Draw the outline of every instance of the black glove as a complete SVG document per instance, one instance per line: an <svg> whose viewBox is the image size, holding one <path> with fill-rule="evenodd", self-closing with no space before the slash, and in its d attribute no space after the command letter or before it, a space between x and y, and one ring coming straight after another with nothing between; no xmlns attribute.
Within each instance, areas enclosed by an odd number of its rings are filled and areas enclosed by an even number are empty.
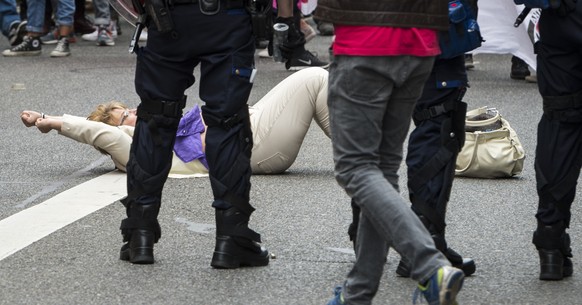
<svg viewBox="0 0 582 305"><path fill-rule="evenodd" d="M305 40L303 36L302 36L300 40L291 41L289 40L286 42L280 45L279 48L281 52L282 57L288 60L291 59L296 52L303 50L305 42Z"/></svg>
<svg viewBox="0 0 582 305"><path fill-rule="evenodd" d="M306 42L304 36L298 29L296 19L293 17L281 18L283 17L276 17L276 23L284 23L289 26L288 35L287 41L279 46L283 57L288 60L292 58L295 50L299 49L299 50L303 49Z"/></svg>

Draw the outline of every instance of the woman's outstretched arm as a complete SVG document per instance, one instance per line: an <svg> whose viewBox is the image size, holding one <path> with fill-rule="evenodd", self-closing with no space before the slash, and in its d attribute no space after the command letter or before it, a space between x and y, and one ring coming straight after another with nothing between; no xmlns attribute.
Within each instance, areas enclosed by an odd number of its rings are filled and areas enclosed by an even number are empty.
<svg viewBox="0 0 582 305"><path fill-rule="evenodd" d="M44 115L41 113L33 111L22 111L21 118L26 127L36 126L42 133L47 133L53 130L57 130L61 135L82 143L91 145L101 152L110 155L117 168L124 171L129 157L129 153L132 140L133 128L128 126L119 127L108 125L104 123L87 120L87 118L67 115L61 117Z"/></svg>

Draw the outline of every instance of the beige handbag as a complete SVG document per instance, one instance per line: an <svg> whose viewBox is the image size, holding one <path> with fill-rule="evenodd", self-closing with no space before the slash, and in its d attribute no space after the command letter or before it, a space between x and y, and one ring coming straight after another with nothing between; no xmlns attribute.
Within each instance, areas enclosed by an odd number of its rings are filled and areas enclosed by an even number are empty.
<svg viewBox="0 0 582 305"><path fill-rule="evenodd" d="M465 130L466 137L465 142L457 158L455 173L458 176L481 178L497 178L510 177L520 174L522 170L525 157L525 153L516 133L509 124L499 113L495 108L482 107L467 112Z"/></svg>

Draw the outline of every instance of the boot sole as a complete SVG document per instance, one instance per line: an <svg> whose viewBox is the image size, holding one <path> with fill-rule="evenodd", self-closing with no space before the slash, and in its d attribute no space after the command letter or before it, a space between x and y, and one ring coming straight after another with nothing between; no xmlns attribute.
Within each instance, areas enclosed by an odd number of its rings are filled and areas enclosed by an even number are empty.
<svg viewBox="0 0 582 305"><path fill-rule="evenodd" d="M561 253L558 256L558 250L550 250L540 249L538 251L540 258L540 272L539 279L546 281L558 281L563 280L563 278L572 276L573 272L573 266L571 260L567 257L562 257Z"/></svg>
<svg viewBox="0 0 582 305"><path fill-rule="evenodd" d="M127 261L128 261L133 264L153 264L154 262L153 251L152 249L152 253L144 253L132 256L130 252L130 251L129 247L128 249L120 251L120 260Z"/></svg>
<svg viewBox="0 0 582 305"><path fill-rule="evenodd" d="M252 267L267 266L269 263L269 256L250 259L246 259L223 252L216 252L215 250L211 263L211 267L218 269L235 269L241 267Z"/></svg>

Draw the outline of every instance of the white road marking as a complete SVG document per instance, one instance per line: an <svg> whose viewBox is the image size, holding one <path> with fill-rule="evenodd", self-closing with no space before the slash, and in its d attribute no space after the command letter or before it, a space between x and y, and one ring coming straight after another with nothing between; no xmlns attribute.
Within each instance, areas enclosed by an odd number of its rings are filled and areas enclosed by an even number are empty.
<svg viewBox="0 0 582 305"><path fill-rule="evenodd" d="M104 156L99 159L93 162L86 167L73 173L62 180L58 180L51 184L45 187L39 192L15 206L17 208L24 208L29 204L33 202L38 198L54 191L60 187L67 182L87 173L89 171L104 163L106 160L111 160L109 156Z"/></svg>
<svg viewBox="0 0 582 305"><path fill-rule="evenodd" d="M0 221L0 257L0 261L7 257L58 230L63 227L76 221L126 196L126 174L119 171L112 171L61 193L39 204L22 211Z"/></svg>

